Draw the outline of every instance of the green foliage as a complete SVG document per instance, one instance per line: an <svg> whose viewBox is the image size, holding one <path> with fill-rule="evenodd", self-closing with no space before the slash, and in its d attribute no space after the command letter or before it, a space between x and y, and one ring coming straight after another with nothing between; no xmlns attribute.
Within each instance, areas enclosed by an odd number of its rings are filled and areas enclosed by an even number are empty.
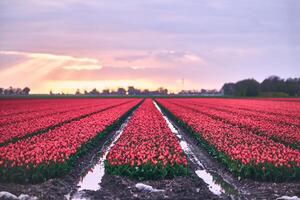
<svg viewBox="0 0 300 200"><path fill-rule="evenodd" d="M238 81L235 85L235 95L238 96L245 96L249 97L254 96L258 96L259 90L259 84L256 80L252 79L245 79L247 80Z"/></svg>
<svg viewBox="0 0 300 200"><path fill-rule="evenodd" d="M137 166L135 162L135 165L131 167L130 165L122 165L116 166L110 165L110 164L106 159L105 164L105 168L108 173L114 175L119 175L126 176L140 180L154 180L166 178L172 178L176 176L187 175L188 175L188 167L181 165L176 164L172 166L170 165L163 166L162 162L157 164L158 165L154 165L150 163L148 163L144 165Z"/></svg>
<svg viewBox="0 0 300 200"><path fill-rule="evenodd" d="M281 97L289 97L289 94L288 94L284 92L260 92L259 95L261 97L274 97L272 98L278 97L276 98Z"/></svg>
<svg viewBox="0 0 300 200"><path fill-rule="evenodd" d="M224 95L234 96L241 97L258 96L265 97L281 97L296 96L300 96L300 78L289 78L285 80L277 76L271 76L265 79L260 83L253 79L247 79L239 81L236 83L225 83L222 88Z"/></svg>

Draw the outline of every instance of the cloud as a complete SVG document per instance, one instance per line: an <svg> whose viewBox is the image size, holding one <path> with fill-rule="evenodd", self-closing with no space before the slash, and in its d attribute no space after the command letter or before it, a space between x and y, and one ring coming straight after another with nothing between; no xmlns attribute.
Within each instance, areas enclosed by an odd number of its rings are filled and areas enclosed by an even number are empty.
<svg viewBox="0 0 300 200"><path fill-rule="evenodd" d="M191 63L204 64L204 60L199 56L195 54L183 51L171 50L160 50L162 51L157 51L152 53L153 57L155 57L155 58L163 61L174 62L187 62Z"/></svg>
<svg viewBox="0 0 300 200"><path fill-rule="evenodd" d="M174 74L174 69L171 73L169 70L158 68L152 67L154 68L146 68L138 66L125 66L121 67L110 66L104 67L99 70L83 70L79 71L75 70L68 70L63 68L59 68L51 72L48 76L48 80L78 80L82 81L103 80L107 81L116 79L120 80L137 79L141 78L148 79L157 79L161 78L156 75L158 74L163 75L170 74Z"/></svg>
<svg viewBox="0 0 300 200"><path fill-rule="evenodd" d="M13 57L17 56L22 58L23 61L4 68L0 70L0 84L5 85L29 85L29 86L37 84L42 81L47 80L49 74L58 69L73 70L79 71L80 70L98 70L102 68L99 60L91 58L85 57L76 57L68 55L53 54L47 53L34 53L30 52L8 51L0 51L0 55L8 57L13 56Z"/></svg>
<svg viewBox="0 0 300 200"><path fill-rule="evenodd" d="M140 55L135 55L119 56L115 57L114 59L118 61L123 61L132 62L142 60L148 57L150 55L148 54L144 54Z"/></svg>
<svg viewBox="0 0 300 200"><path fill-rule="evenodd" d="M75 57L67 55L61 55L45 53L35 53L27 52L9 51L0 51L0 54L7 55L15 55L24 56L30 58L37 59L52 60L57 61L61 61L68 62L66 61L81 62L81 63L84 62L90 63L97 64L100 62L96 59L81 57Z"/></svg>
<svg viewBox="0 0 300 200"><path fill-rule="evenodd" d="M145 69L145 67L141 66L130 66L131 69L136 70L141 69Z"/></svg>
<svg viewBox="0 0 300 200"><path fill-rule="evenodd" d="M100 65L68 65L70 66L65 66L61 67L64 69L71 70L80 70L78 71L83 70L98 70L102 68L102 66Z"/></svg>
<svg viewBox="0 0 300 200"><path fill-rule="evenodd" d="M151 51L145 52L142 54L135 54L115 57L115 60L120 61L133 62L145 60L150 59L156 60L162 62L160 61L169 62L183 62L200 63L204 63L203 59L199 56L195 54L189 52L174 50L155 50ZM137 67L139 68L143 66L139 66Z"/></svg>
<svg viewBox="0 0 300 200"><path fill-rule="evenodd" d="M195 55L191 54L184 54L183 59L188 61L195 62L199 62L197 61L203 62L201 58Z"/></svg>

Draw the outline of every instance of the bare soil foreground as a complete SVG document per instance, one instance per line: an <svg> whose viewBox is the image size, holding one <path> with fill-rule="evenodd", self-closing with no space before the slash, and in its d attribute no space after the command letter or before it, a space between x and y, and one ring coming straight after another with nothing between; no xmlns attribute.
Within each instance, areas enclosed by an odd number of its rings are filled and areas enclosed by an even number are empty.
<svg viewBox="0 0 300 200"><path fill-rule="evenodd" d="M123 125L126 126L127 121L120 127L106 136L93 151L81 158L76 168L73 169L66 177L51 179L39 184L28 184L0 183L0 199L51 199L55 200L66 199L297 199L300 195L300 182L286 182L280 183L262 182L258 182L251 180L239 180L231 175L223 166L212 158L205 150L201 148L188 132L179 127L165 116L165 119L169 122L169 126L179 139L182 146L189 159L189 175L184 177L178 177L168 180L157 180L141 181L125 177L113 176L106 173L92 173L92 177L96 184L91 186L97 189L85 189L81 190L79 186L89 188L89 186L81 184L94 165L99 164L99 160L105 157L105 153L116 139L118 134L122 134L121 129Z"/></svg>

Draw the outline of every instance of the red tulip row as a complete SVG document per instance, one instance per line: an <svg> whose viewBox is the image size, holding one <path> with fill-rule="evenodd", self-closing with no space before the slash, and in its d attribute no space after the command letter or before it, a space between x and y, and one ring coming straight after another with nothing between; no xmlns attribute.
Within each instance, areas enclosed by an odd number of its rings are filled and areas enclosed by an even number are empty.
<svg viewBox="0 0 300 200"><path fill-rule="evenodd" d="M296 126L300 127L300 119L294 116L287 113L288 112L292 112L298 109L300 109L300 105L296 106L292 106L290 101L280 102L281 108L284 104L285 108L285 114L281 113L274 114L279 110L274 107L270 107L270 105L266 106L257 110L257 102L261 102L262 100L258 101L240 100L225 100L221 101L218 99L189 99L189 105L202 106L213 109L221 111L229 112L234 114L241 115L263 119L269 121L273 123L278 123L287 125L292 126ZM241 104L241 101L245 101L244 106L238 104ZM227 103L227 101L235 103L233 104ZM276 102L270 102L274 105L276 105ZM297 105L293 101L293 105ZM187 100L182 100L183 102Z"/></svg>
<svg viewBox="0 0 300 200"><path fill-rule="evenodd" d="M300 179L300 151L292 149L274 141L265 136L260 136L255 134L247 128L243 128L217 119L210 115L204 114L187 106L182 106L176 105L177 99L158 99L158 101L161 106L171 112L169 114L180 120L184 126L191 129L195 136L208 150L211 153L225 163L231 171L240 176L257 178L260 179Z"/></svg>
<svg viewBox="0 0 300 200"><path fill-rule="evenodd" d="M50 100L45 100L42 102L37 102L36 104L28 103L24 102L24 104L20 106L16 106L15 111L19 112L8 115L0 115L0 127L6 126L15 123L23 121L27 121L35 118L42 117L56 113L70 111L70 110L82 108L87 107L92 105L96 105L103 102L104 101L95 100L87 101L87 98L82 101L75 100L67 101L67 99L55 99L55 100L48 101ZM8 111L9 108L5 107L2 109ZM13 100L12 105L14 102Z"/></svg>
<svg viewBox="0 0 300 200"><path fill-rule="evenodd" d="M45 102L48 100L40 99L4 99L0 99L0 115L1 119L3 117L9 116L14 114L27 112L31 110L35 110L34 106L41 106L43 103L45 106Z"/></svg>
<svg viewBox="0 0 300 200"><path fill-rule="evenodd" d="M67 124L49 131L46 133L26 139L0 147L0 177L9 179L10 177L14 177L15 175L24 176L30 180L38 180L51 177L56 176L65 171L70 167L70 163L74 161L74 160L86 144L92 141L96 138L101 138L103 134L102 132L117 121L141 101L142 100L135 99L118 106L106 110ZM19 175L21 171L23 174Z"/></svg>
<svg viewBox="0 0 300 200"><path fill-rule="evenodd" d="M198 99L202 102L207 101L205 102L213 103L213 104L221 106L239 108L237 109L253 111L263 113L280 115L292 118L293 117L300 118L300 114L298 111L300 108L299 101L294 101L291 99L287 99L279 101L266 99L213 99Z"/></svg>
<svg viewBox="0 0 300 200"><path fill-rule="evenodd" d="M49 109L49 106L54 108L59 107L71 105L82 105L91 103L98 101L100 101L96 99L57 99L53 99L10 99L8 100L0 99L0 119L17 115L17 114L30 113L30 112L45 111Z"/></svg>
<svg viewBox="0 0 300 200"><path fill-rule="evenodd" d="M3 143L30 135L33 135L41 131L46 130L58 124L88 115L92 113L100 111L121 104L131 101L127 99L110 99L108 100L98 100L98 102L91 102L90 106L81 108L55 112L51 114L47 115L41 117L37 116L30 120L26 120L26 118L22 121L5 126L0 127L0 144ZM52 107L47 108L50 110ZM68 105L66 108L69 109Z"/></svg>
<svg viewBox="0 0 300 200"><path fill-rule="evenodd" d="M180 146L178 139L176 137L171 131L159 110L155 106L152 100L148 99L137 110L125 129L120 138L110 151L107 157L107 161L106 168L110 173L134 176L140 178L154 178L178 175L183 174L187 172L187 158Z"/></svg>
<svg viewBox="0 0 300 200"><path fill-rule="evenodd" d="M220 107L215 107L207 106L206 104L202 104L202 100L190 100L192 101L184 100L186 101L174 102L177 105L199 112L206 115L211 116L218 120L235 125L246 128L255 133L265 135L271 138L274 138L287 144L289 144L297 147L300 143L300 126L292 125L287 122L285 124L285 119L288 117L283 117L278 121L268 118L268 114L266 118L258 113L256 115L253 113L250 114L245 111L235 110L237 109L233 108L227 110Z"/></svg>

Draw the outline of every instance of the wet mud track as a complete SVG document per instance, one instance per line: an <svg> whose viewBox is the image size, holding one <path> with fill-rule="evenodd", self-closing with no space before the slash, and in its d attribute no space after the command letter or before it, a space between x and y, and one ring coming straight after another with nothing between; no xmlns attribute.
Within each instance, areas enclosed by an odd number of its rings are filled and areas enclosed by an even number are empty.
<svg viewBox="0 0 300 200"><path fill-rule="evenodd" d="M189 176L177 177L172 179L141 181L125 177L113 176L105 173L101 180L98 178L100 185L95 191L87 189L87 190L78 191L81 180L99 160L103 154L103 150L107 149L115 138L119 130L113 131L100 141L97 147L91 152L80 159L79 163L69 174L62 178L51 179L39 184L26 184L0 183L0 191L6 191L18 196L21 194L26 194L39 199L275 199L282 196L296 196L300 197L300 182L280 183L264 183L251 180L239 180L231 175L222 165L215 160L203 149L198 145L196 140L191 137L189 133L176 125L173 121L169 120L178 133L177 136L181 142L184 141L181 145L188 145L188 151L193 152L189 156ZM196 172L203 170L213 177L212 185L209 185L209 177L197 174ZM136 186L141 183L149 187L152 186L153 190L147 190L147 188L140 188ZM197 159L201 164L197 163Z"/></svg>

